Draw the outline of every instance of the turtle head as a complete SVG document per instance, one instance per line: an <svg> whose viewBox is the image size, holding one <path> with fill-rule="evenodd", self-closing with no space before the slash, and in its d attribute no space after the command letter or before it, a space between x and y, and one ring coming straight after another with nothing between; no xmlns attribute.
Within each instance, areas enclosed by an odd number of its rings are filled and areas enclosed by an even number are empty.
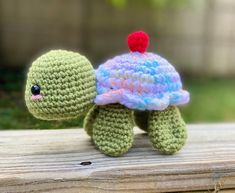
<svg viewBox="0 0 235 193"><path fill-rule="evenodd" d="M26 105L31 113L37 118L47 120L55 120L75 118L86 112L92 105L96 94L96 87L95 72L91 64L87 58L78 53L62 50L53 50L37 58L32 64L29 70L27 77L25 96Z"/></svg>

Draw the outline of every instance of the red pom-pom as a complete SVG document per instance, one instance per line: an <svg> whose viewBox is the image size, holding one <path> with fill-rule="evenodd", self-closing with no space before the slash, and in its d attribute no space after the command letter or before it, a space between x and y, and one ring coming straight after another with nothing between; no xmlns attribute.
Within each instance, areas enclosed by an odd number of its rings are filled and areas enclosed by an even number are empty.
<svg viewBox="0 0 235 193"><path fill-rule="evenodd" d="M145 32L141 31L139 31L129 34L127 39L129 50L130 48L130 51L134 52L138 51L136 52L144 53L146 50L148 46L149 42L149 38L147 34Z"/></svg>

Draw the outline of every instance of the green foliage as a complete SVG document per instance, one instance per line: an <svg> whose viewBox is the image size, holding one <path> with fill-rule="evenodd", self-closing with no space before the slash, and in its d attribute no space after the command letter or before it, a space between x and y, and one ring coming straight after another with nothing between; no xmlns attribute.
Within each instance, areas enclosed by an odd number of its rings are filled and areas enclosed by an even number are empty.
<svg viewBox="0 0 235 193"><path fill-rule="evenodd" d="M114 6L114 7L121 8L125 7L127 4L127 0L106 0Z"/></svg>
<svg viewBox="0 0 235 193"><path fill-rule="evenodd" d="M130 5L132 6L134 5L138 5L147 6L159 9L172 8L180 8L186 5L190 1L186 0L143 0L145 1L141 0L105 0L113 6L117 8L122 8L126 7Z"/></svg>
<svg viewBox="0 0 235 193"><path fill-rule="evenodd" d="M218 122L235 121L235 102L234 98L235 94L235 79L190 79L185 81L185 87L191 92L191 100L189 104L181 108L181 111L186 122Z"/></svg>

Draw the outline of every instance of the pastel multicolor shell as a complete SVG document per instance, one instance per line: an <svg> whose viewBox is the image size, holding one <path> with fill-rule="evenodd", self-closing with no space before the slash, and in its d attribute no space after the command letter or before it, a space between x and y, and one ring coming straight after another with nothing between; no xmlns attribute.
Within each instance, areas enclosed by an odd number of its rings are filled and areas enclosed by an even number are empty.
<svg viewBox="0 0 235 193"><path fill-rule="evenodd" d="M97 95L94 101L97 105L104 105L108 104L119 103L131 109L144 110L162 110L166 108L170 105L180 105L188 103L190 98L189 92L182 89L182 85L180 77L178 73L172 65L166 60L158 55L147 52L143 53L135 52L121 55L107 61L104 64L100 65L96 71L97 85Z"/></svg>

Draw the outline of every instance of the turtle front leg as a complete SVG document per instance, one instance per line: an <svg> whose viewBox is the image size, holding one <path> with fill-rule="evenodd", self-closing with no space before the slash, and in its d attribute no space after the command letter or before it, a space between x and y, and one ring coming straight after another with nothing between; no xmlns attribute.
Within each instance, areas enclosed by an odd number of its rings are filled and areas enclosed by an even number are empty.
<svg viewBox="0 0 235 193"><path fill-rule="evenodd" d="M84 120L83 127L87 133L88 135L92 137L93 133L93 125L97 116L99 112L99 109L97 105L94 105L88 112L86 115L85 119Z"/></svg>
<svg viewBox="0 0 235 193"><path fill-rule="evenodd" d="M149 118L149 122L148 133L151 141L154 147L155 148L159 151L164 154L172 154L176 152L182 148L186 141L187 135L186 126L184 121L181 116L180 112L176 106L172 106L162 111L154 111L150 112Z"/></svg>
<svg viewBox="0 0 235 193"><path fill-rule="evenodd" d="M134 125L133 116L133 112L125 107L121 105L117 104L112 104L114 105L99 106L99 112L97 116L93 125L93 137L94 142L99 149L101 151L105 154L111 156L119 156L128 151L132 145L133 141L133 129Z"/></svg>

